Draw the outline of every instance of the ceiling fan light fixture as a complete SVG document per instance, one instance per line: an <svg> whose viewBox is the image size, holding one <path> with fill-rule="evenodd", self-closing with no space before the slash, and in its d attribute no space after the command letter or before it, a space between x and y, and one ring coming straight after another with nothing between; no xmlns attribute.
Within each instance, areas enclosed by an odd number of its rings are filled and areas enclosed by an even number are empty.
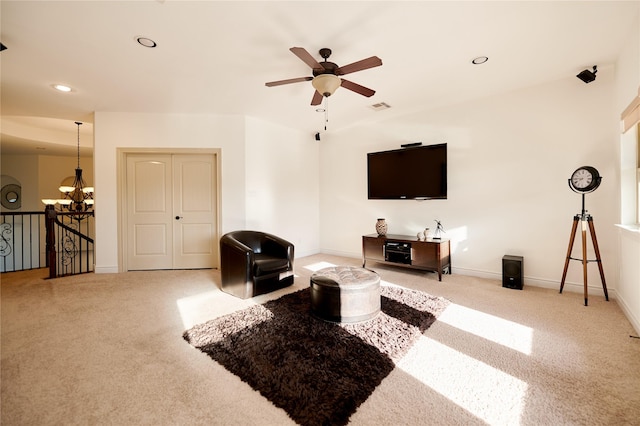
<svg viewBox="0 0 640 426"><path fill-rule="evenodd" d="M321 94L325 97L331 96L337 89L341 84L341 79L337 76L333 74L321 74L313 78L312 83L313 87Z"/></svg>

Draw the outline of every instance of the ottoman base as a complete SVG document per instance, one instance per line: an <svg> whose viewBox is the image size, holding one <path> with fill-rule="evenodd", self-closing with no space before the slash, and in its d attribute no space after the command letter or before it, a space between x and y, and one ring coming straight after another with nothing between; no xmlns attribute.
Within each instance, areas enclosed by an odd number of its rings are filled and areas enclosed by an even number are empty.
<svg viewBox="0 0 640 426"><path fill-rule="evenodd" d="M380 311L381 302L380 289L380 280L378 275L371 271L361 268L339 266L322 269L312 274L310 281L311 291L310 295L311 303L311 312L316 317L333 322L350 323L365 321L374 318Z"/></svg>

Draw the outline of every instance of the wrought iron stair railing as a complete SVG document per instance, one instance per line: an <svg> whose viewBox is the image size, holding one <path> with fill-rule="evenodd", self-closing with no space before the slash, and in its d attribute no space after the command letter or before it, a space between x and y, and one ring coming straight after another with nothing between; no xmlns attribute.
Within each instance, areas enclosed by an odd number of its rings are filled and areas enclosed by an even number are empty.
<svg viewBox="0 0 640 426"><path fill-rule="evenodd" d="M9 272L41 268L45 266L46 260L44 248L44 214L42 211L27 211L23 212L1 212L0 235L0 272Z"/></svg>
<svg viewBox="0 0 640 426"><path fill-rule="evenodd" d="M0 225L0 273L48 267L49 271L49 278L92 272L94 268L94 241L92 237L94 233L94 212L75 213L71 212L60 213L51 206L47 206L44 212L2 212L2 221Z"/></svg>
<svg viewBox="0 0 640 426"><path fill-rule="evenodd" d="M50 204L45 210L47 264L49 268L49 278L93 272L94 258L94 240L90 236L93 230L93 212L69 212L61 213L56 211Z"/></svg>

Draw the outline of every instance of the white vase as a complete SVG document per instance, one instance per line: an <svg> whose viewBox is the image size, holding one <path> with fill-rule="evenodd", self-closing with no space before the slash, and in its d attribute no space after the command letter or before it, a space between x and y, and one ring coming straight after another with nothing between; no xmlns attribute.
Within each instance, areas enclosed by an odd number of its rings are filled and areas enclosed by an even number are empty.
<svg viewBox="0 0 640 426"><path fill-rule="evenodd" d="M379 236L385 236L387 232L387 226L386 222L384 218L378 218L375 227L377 232Z"/></svg>

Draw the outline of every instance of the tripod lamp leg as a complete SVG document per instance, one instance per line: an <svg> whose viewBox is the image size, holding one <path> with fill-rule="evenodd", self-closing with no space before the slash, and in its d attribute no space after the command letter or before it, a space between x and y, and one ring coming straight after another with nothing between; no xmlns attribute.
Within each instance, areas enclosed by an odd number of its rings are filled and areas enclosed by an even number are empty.
<svg viewBox="0 0 640 426"><path fill-rule="evenodd" d="M585 306L588 306L588 289L587 266L587 255L586 232L586 225L587 227L586 221L582 220L581 228L582 240L582 259L583 271L584 293L584 302Z"/></svg>
<svg viewBox="0 0 640 426"><path fill-rule="evenodd" d="M565 263L561 281L560 289L559 293L562 293L567 273L569 264L570 263L571 255L575 239L577 229L578 219L576 216L574 219L570 237Z"/></svg>

